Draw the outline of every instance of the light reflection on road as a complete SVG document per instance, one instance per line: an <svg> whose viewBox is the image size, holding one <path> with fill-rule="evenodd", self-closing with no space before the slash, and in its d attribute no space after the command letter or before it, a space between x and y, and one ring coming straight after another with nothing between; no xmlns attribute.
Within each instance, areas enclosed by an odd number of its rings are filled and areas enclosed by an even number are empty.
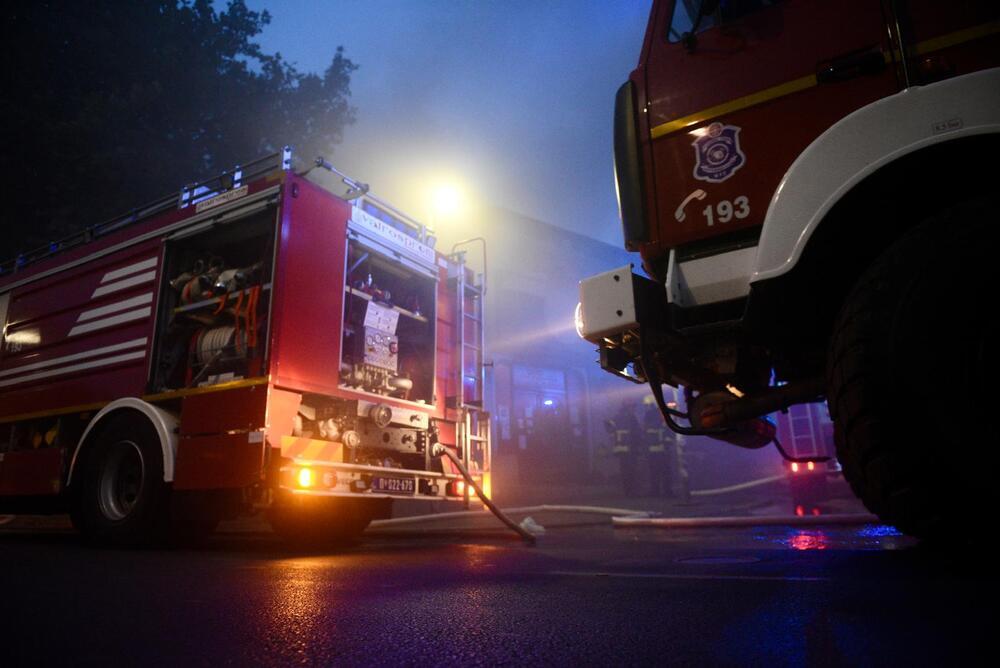
<svg viewBox="0 0 1000 668"><path fill-rule="evenodd" d="M823 550L828 548L831 542L828 536L821 531L803 530L798 530L788 538L787 544L791 549L803 551L812 550Z"/></svg>
<svg viewBox="0 0 1000 668"><path fill-rule="evenodd" d="M330 596L331 571L337 570L329 557L307 557L280 560L270 563L266 570L269 593L268 600L261 608L259 621L263 631L272 638L276 649L284 655L294 654L306 662L314 655L316 641L327 637L332 629L318 627L318 620L330 619L328 609L334 602Z"/></svg>
<svg viewBox="0 0 1000 668"><path fill-rule="evenodd" d="M854 526L828 526L807 528L783 526L770 526L739 528L652 528L616 529L613 536L618 543L665 543L678 546L689 545L730 551L748 549L811 551L816 550L850 550L873 551L896 550L914 546L917 541L888 526L874 524Z"/></svg>

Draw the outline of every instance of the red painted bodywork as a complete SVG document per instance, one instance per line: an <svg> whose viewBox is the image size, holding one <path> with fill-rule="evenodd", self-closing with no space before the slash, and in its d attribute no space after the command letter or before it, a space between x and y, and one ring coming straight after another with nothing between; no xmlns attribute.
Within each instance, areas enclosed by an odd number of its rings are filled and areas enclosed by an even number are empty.
<svg viewBox="0 0 1000 668"><path fill-rule="evenodd" d="M267 385L256 385L222 392L213 392L183 397L180 415L180 435L185 436L211 434L234 430L246 430L250 431L263 429L265 425L268 394Z"/></svg>
<svg viewBox="0 0 1000 668"><path fill-rule="evenodd" d="M263 442L249 442L247 433L217 434L206 436L184 437L179 441L176 462L174 490L197 490L247 487L261 481L265 459Z"/></svg>
<svg viewBox="0 0 1000 668"><path fill-rule="evenodd" d="M10 300L6 336L8 341L18 334L37 338L37 343L27 344L18 353L6 347L0 360L0 373L20 367L44 364L58 358L80 354L90 350L145 338L145 345L129 351L145 350L147 355L102 368L102 373L96 375L91 368L53 377L32 379L0 388L0 416L99 402L107 395L111 387L124 389L136 395L144 391L146 380L146 359L152 342L153 324L152 315L113 327L100 329L72 337L68 336L80 316L86 311L156 291L159 283L160 243L151 241L13 290ZM107 273L145 259L157 259L154 278L141 284L95 298L90 298ZM45 372L46 366L27 376Z"/></svg>
<svg viewBox="0 0 1000 668"><path fill-rule="evenodd" d="M447 288L447 270L441 268L439 272L438 295L436 353L437 367L435 377L435 417L445 418L445 398L457 396L455 362L458 341L455 341L457 308L455 297ZM455 443L454 436L449 440L442 431L441 442L451 444Z"/></svg>
<svg viewBox="0 0 1000 668"><path fill-rule="evenodd" d="M267 411L265 422L265 435L268 442L274 444L279 444L282 436L292 433L294 419L301 403L301 394L297 392L280 390L272 386L268 386Z"/></svg>
<svg viewBox="0 0 1000 668"><path fill-rule="evenodd" d="M148 380L148 360L153 341L154 316L162 278L160 272L165 234L158 234L195 215L194 206L178 210L172 210L100 239L34 264L21 271L0 278L0 290L34 276L39 276L136 239L153 236L148 240L15 288L10 294L5 341L0 348L0 374L19 367L50 362L55 359L146 337L144 357L109 366L35 379L0 387L0 419L30 413L51 411L69 407L103 404L124 396L143 396ZM153 292L149 317L71 337L69 332L84 311L148 293ZM91 298L105 274L147 258L157 258L154 280L95 298ZM7 342L13 333L38 330L38 342L15 353ZM273 181L263 179L250 185L248 197L275 185Z"/></svg>
<svg viewBox="0 0 1000 668"><path fill-rule="evenodd" d="M180 425L174 485L178 489L205 489L247 486L265 480L266 447L279 448L281 436L291 434L292 422L304 393L381 402L424 411L437 420L446 419L446 398L456 393L455 302L448 286L448 272L439 254L436 358L434 404L420 405L339 386L347 231L351 205L301 177L281 171L250 184L248 198L280 183L277 243L272 279L266 365L259 384L216 391L148 394L158 306L165 277L161 274L167 238L196 213L193 206L170 211L0 278L0 293L25 279L41 277L9 291L6 335L19 335L24 349L14 351L9 344L0 347L0 382L26 375L23 381L0 386L0 429L52 419L53 425L60 415L80 416L122 397L142 397L179 415ZM67 438L53 447L8 452L0 462L0 495L56 494L62 489L77 441ZM83 312L152 293L149 316L70 337ZM152 258L156 263L151 279L103 296L93 296L107 274ZM65 371L67 356L79 356L81 362L107 358L92 351L145 338L144 343L121 352L142 353L127 361L73 372ZM455 425L442 421L443 443L455 443ZM64 370L38 379L20 368L36 364L39 372ZM98 258L90 256L141 238L140 242ZM266 440L257 443L250 433L262 431Z"/></svg>
<svg viewBox="0 0 1000 668"><path fill-rule="evenodd" d="M41 496L56 494L62 489L62 480L63 454L61 450L54 448L5 453L4 457L0 465L0 496L9 495Z"/></svg>
<svg viewBox="0 0 1000 668"><path fill-rule="evenodd" d="M425 410L438 420L445 418L445 397L455 395L454 297L447 286L447 269L439 268L437 316L437 367L434 406L426 406L371 394L340 386L341 320L343 314L347 243L347 224L350 217L350 205L303 178L289 175L284 192L275 283L282 298L276 301L273 317L270 372L275 386L348 399L376 401L396 406Z"/></svg>
<svg viewBox="0 0 1000 668"><path fill-rule="evenodd" d="M279 234L279 245L275 275L276 294L283 295L274 302L271 338L271 374L276 386L327 394L335 393L338 387L341 339L340 325L343 309L347 220L350 216L350 205L303 179L292 176L285 183Z"/></svg>
<svg viewBox="0 0 1000 668"><path fill-rule="evenodd" d="M645 174L650 241L639 246L644 259L658 258L671 248L762 225L769 202L790 164L817 136L851 111L901 90L901 74L890 65L880 72L835 83L822 83L739 110L713 115L683 130L651 139L651 130L661 125L818 72L832 61L858 50L890 51L886 22L878 3L867 0L784 0L733 22L699 32L693 53L666 38L674 8L674 0L661 0L654 3L639 64L629 78L637 85L642 164ZM928 0L906 2L907 22L915 43L997 20L993 3L941 3ZM694 178L696 154L692 142L712 122L740 127L739 142L747 161L720 184ZM950 75L963 74L999 64L996 34L936 51L934 56L946 62ZM702 211L706 205L748 197L750 213L745 219L709 225ZM675 210L697 188L707 195L686 205L684 221L675 220Z"/></svg>

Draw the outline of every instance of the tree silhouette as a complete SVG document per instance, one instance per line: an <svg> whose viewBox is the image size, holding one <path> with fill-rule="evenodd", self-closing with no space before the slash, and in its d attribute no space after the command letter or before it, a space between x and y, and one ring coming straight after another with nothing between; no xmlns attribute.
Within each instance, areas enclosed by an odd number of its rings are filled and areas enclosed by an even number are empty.
<svg viewBox="0 0 1000 668"><path fill-rule="evenodd" d="M265 54L253 40L271 20L267 12L251 12L241 0L231 0L224 10L216 11L209 0L131 0L124 2L88 0L13 0L3 18L6 82L0 109L0 164L4 186L0 260L99 222L191 182L291 143L301 156L330 155L355 115L349 103L351 74L358 68L338 46L324 75L299 72L278 54Z"/></svg>

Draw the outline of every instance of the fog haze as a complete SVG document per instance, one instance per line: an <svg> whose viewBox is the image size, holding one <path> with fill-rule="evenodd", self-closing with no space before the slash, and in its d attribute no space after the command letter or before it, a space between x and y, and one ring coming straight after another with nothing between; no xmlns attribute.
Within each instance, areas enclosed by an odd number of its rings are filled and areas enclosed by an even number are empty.
<svg viewBox="0 0 1000 668"><path fill-rule="evenodd" d="M252 0L249 6L270 11L273 20L258 40L266 52L279 52L301 70L321 72L338 44L360 67L352 77L352 102L357 108L358 122L348 128L333 160L341 169L372 185L373 191L419 217L430 217L426 192L438 179L460 179L473 197L619 246L621 242L612 176L611 125L614 93L636 65L649 9L646 0L612 2L413 2L378 0L361 3Z"/></svg>

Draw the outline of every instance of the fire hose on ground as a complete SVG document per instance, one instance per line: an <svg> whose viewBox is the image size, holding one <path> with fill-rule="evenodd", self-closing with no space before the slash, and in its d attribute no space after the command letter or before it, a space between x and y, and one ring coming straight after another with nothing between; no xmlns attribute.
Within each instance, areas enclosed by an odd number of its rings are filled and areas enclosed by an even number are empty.
<svg viewBox="0 0 1000 668"><path fill-rule="evenodd" d="M493 515L521 537L527 544L534 545L537 538L528 529L543 532L543 528L532 522L525 526L530 517L520 524L513 522L508 514L535 514L543 512L593 514L611 516L613 525L617 527L630 527L651 526L681 528L714 527L731 527L749 525L770 525L867 524L880 522L876 516L863 513L799 517L795 516L685 517L670 518L654 517L655 513L633 509L580 505L548 504L500 509L488 498L455 454L443 447L440 456L448 456L488 509L479 511L461 511L403 517L377 521L372 523L373 528L388 528L437 521ZM711 496L740 491L781 481L786 477L778 475L718 488L692 491L691 496Z"/></svg>
<svg viewBox="0 0 1000 668"><path fill-rule="evenodd" d="M754 488L787 479L785 475L776 475L733 485L718 488L702 490L695 490L690 492L690 496L711 496L744 490Z"/></svg>
<svg viewBox="0 0 1000 668"><path fill-rule="evenodd" d="M439 456L444 455L453 463L465 479L468 485L472 487L483 504L502 522L512 530L520 535L526 544L533 545L537 542L535 536L521 526L515 523L486 496L482 489L456 455L443 445L437 444L435 448L435 454Z"/></svg>

